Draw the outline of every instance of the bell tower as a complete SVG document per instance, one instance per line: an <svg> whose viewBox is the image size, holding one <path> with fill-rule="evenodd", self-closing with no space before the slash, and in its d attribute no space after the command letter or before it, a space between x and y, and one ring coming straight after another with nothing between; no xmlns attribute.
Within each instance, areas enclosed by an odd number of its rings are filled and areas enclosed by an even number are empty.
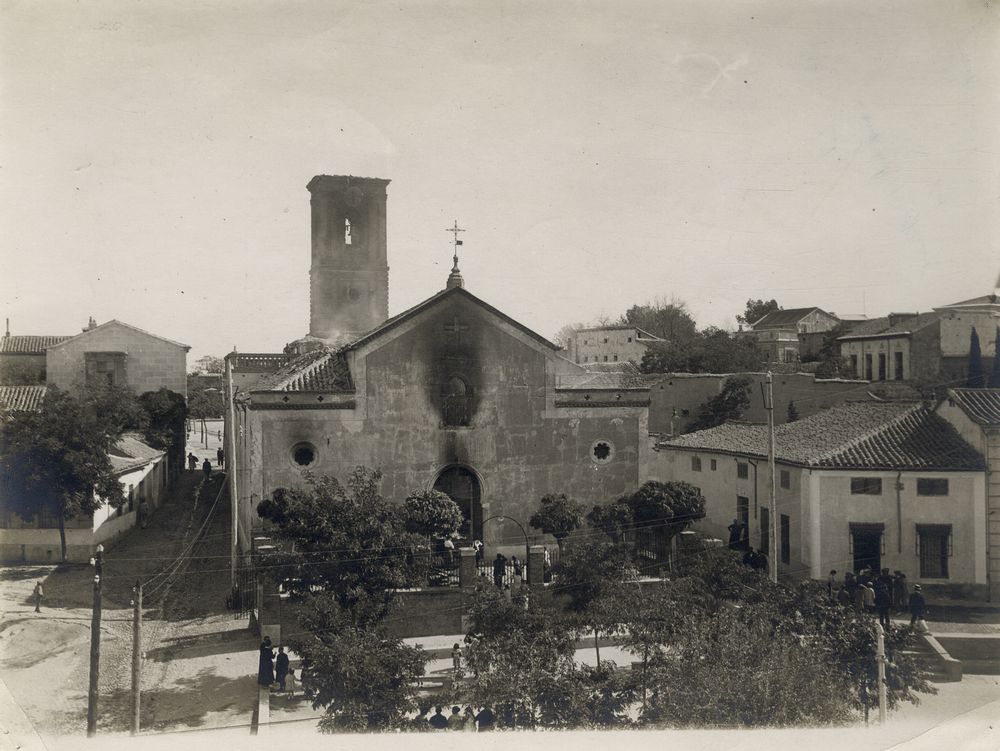
<svg viewBox="0 0 1000 751"><path fill-rule="evenodd" d="M318 175L306 185L311 194L311 203L310 338L325 340L331 344L368 331L382 323L388 316L388 278L386 221L387 179Z"/></svg>

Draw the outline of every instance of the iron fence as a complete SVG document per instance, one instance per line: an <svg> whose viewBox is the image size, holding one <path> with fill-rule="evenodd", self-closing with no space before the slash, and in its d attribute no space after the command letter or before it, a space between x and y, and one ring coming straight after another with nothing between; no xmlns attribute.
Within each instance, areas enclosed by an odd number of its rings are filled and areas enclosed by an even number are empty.
<svg viewBox="0 0 1000 751"><path fill-rule="evenodd" d="M235 583L230 594L227 598L226 607L234 611L234 619L248 618L256 608L257 584L256 572L251 557L246 557L240 561L236 571Z"/></svg>

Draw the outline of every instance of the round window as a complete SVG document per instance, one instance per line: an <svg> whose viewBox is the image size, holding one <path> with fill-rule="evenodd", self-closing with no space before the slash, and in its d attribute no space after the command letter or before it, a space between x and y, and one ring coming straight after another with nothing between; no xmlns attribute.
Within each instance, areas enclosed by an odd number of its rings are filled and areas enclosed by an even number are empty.
<svg viewBox="0 0 1000 751"><path fill-rule="evenodd" d="M315 462L316 456L316 450L314 446L306 441L295 445L292 449L292 459L298 466L305 467L311 466Z"/></svg>
<svg viewBox="0 0 1000 751"><path fill-rule="evenodd" d="M598 464L604 464L610 462L614 454L614 448L610 441L600 440L594 443L591 449L590 459Z"/></svg>

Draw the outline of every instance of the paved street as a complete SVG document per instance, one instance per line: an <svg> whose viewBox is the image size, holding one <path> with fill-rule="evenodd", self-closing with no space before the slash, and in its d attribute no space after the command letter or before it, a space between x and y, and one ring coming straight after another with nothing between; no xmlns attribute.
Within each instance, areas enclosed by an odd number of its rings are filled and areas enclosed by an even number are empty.
<svg viewBox="0 0 1000 751"><path fill-rule="evenodd" d="M138 576L144 581L143 676L142 727L146 730L218 726L248 721L255 701L256 638L224 607L229 588L228 505L220 472L206 483L200 471L183 473L166 503L152 515L147 529L127 532L105 554L98 733L127 732L129 720L132 642L130 597L132 585ZM93 570L88 566L18 566L0 568L0 668L4 685L47 744L63 735L78 737L85 731ZM43 580L46 596L40 613L34 613L29 597L36 580Z"/></svg>

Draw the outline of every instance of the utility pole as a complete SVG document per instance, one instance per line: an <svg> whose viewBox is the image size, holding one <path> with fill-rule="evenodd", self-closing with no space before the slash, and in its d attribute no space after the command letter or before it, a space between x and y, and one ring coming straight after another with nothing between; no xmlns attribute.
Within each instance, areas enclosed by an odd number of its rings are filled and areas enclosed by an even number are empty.
<svg viewBox="0 0 1000 751"><path fill-rule="evenodd" d="M100 650L101 604L101 577L103 569L103 545L98 544L94 556L91 560L91 564L95 567L95 574L93 582L93 603L91 633L90 670L87 717L87 737L96 736Z"/></svg>
<svg viewBox="0 0 1000 751"><path fill-rule="evenodd" d="M235 591L237 583L236 577L238 554L238 534L239 512L237 478L236 430L233 383L232 378L232 354L225 357L225 375L223 389L223 397L225 401L224 452L226 479L229 486L230 502L230 533L231 537L230 546L230 563L231 589Z"/></svg>
<svg viewBox="0 0 1000 751"><path fill-rule="evenodd" d="M778 565L777 554L778 550L777 529L778 516L776 506L775 450L773 395L773 380L772 375L769 370L766 374L766 407L768 418L768 456L769 478L769 548L768 553L770 565L770 580L776 584L778 580Z"/></svg>
<svg viewBox="0 0 1000 751"><path fill-rule="evenodd" d="M876 623L877 647L877 652L876 657L878 673L878 691L879 713L879 723L884 725L886 720L886 705L887 699L886 694L885 671L886 660L885 656L884 631L881 623Z"/></svg>
<svg viewBox="0 0 1000 751"><path fill-rule="evenodd" d="M138 735L140 728L141 662L142 598L142 586L141 581L137 579L133 591L133 643L132 666L132 724L131 735Z"/></svg>

